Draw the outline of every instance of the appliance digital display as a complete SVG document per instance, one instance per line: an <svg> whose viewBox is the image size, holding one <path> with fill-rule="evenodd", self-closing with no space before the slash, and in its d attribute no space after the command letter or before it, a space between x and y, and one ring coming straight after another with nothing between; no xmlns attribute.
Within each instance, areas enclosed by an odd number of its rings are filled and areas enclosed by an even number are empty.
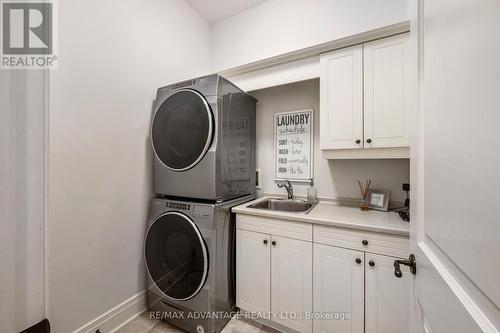
<svg viewBox="0 0 500 333"><path fill-rule="evenodd" d="M190 210L190 204L177 203L173 202L168 202L166 206L167 206L167 208L182 210Z"/></svg>

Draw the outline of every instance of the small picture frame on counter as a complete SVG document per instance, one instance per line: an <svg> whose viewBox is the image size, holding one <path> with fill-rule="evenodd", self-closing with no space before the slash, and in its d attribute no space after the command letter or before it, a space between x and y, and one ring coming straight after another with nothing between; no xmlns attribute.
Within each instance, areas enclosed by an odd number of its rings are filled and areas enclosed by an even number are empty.
<svg viewBox="0 0 500 333"><path fill-rule="evenodd" d="M389 206L390 192L389 190L383 189L369 189L369 190L367 198L368 204L369 209L383 211L388 211Z"/></svg>

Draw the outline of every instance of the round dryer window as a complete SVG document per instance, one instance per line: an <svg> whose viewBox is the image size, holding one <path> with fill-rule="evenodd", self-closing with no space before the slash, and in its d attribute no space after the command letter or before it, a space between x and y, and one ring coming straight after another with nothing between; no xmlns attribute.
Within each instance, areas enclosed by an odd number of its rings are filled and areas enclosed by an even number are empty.
<svg viewBox="0 0 500 333"><path fill-rule="evenodd" d="M175 212L168 212L157 218L150 227L146 235L145 248L145 258L148 272L156 285L167 297L176 300L187 300L196 296L203 286L206 280L208 272L208 254L206 245L197 227L191 219L183 214Z"/></svg>
<svg viewBox="0 0 500 333"><path fill-rule="evenodd" d="M208 104L204 97L199 93L193 90L185 89L178 91L166 98L156 111L154 116L151 133L153 146L156 155L167 168L176 171L185 171L195 166L204 156L208 150L212 142L214 125L212 113Z"/></svg>

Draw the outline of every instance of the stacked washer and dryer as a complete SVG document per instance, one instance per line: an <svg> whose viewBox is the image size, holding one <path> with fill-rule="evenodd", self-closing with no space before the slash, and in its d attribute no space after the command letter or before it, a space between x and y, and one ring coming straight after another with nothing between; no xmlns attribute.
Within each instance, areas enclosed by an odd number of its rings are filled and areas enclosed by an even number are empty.
<svg viewBox="0 0 500 333"><path fill-rule="evenodd" d="M229 314L235 308L235 216L231 211L232 207L251 200L255 197L255 124L256 100L219 75L212 75L174 84L158 89L154 114L151 129L151 136L154 155L154 189L157 196L152 200L145 240L145 259L147 270L147 301L150 311L158 311L163 319L189 332L197 333L210 332L220 332L230 318Z"/></svg>

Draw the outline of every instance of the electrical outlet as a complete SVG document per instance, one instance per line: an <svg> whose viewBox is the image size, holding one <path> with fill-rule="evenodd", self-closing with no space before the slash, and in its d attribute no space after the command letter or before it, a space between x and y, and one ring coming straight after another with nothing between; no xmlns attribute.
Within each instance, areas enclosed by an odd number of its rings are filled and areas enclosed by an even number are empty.
<svg viewBox="0 0 500 333"><path fill-rule="evenodd" d="M262 189L261 184L262 183L261 180L262 169L258 168L256 170L256 188L258 189Z"/></svg>

